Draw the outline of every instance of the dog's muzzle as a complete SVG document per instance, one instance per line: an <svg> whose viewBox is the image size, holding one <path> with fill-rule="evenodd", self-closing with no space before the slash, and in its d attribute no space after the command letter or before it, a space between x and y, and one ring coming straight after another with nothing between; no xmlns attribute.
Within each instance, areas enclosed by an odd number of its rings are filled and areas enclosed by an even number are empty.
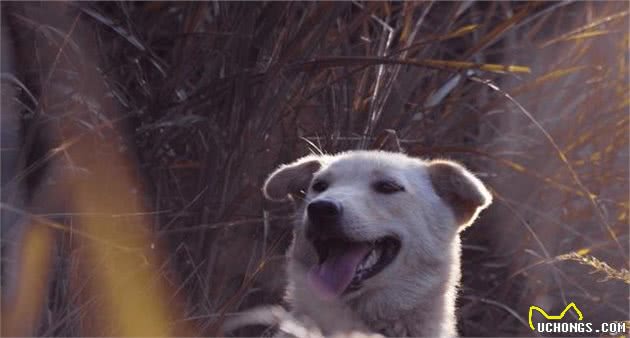
<svg viewBox="0 0 630 338"><path fill-rule="evenodd" d="M401 245L400 240L391 236L386 236L370 239L357 239L350 237L344 233L343 212L342 204L334 199L321 199L313 200L306 208L308 221L306 228L306 237L312 244L318 256L318 262L309 269L308 278L312 285L329 296L338 296L342 294L360 289L364 281L379 273L389 265L396 257Z"/></svg>

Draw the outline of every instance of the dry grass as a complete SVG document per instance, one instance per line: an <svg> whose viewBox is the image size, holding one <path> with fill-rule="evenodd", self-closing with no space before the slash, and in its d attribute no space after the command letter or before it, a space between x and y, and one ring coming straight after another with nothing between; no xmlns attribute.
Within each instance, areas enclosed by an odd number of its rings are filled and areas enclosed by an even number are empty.
<svg viewBox="0 0 630 338"><path fill-rule="evenodd" d="M461 334L469 336L532 335L525 318L530 305L537 305L552 313L573 301L583 310L585 320L596 322L628 320L628 266L629 162L628 2L488 2L164 3L2 3L2 18L12 45L3 34L3 50L14 49L14 68L3 68L2 314L13 309L16 292L4 286L21 284L15 269L27 257L18 250L28 229L23 220L34 219L55 231L47 296L33 302L41 312L40 321L28 334L49 336L120 335L133 313L95 322L97 311L126 309L128 297L105 296L114 289L100 286L94 280L110 280L136 297L136 306L161 293L154 318L169 318L161 333L215 335L226 318L257 305L278 303L283 291L282 255L290 238L290 205L263 202L260 188L264 177L277 165L319 148L325 152L379 147L392 138L410 154L427 157L449 157L464 162L492 187L496 203L465 236L463 285L459 313ZM259 335L266 329L260 325L237 332L243 335ZM99 224L110 224L125 235L98 231ZM68 177L78 177L83 184L71 185ZM16 125L22 126L19 136L10 137ZM118 269L113 264L117 259L126 262Z"/></svg>
<svg viewBox="0 0 630 338"><path fill-rule="evenodd" d="M623 281L627 284L630 284L630 270L622 268L618 270L611 267L606 263L592 256L580 254L579 252L571 252L571 253L560 255L554 258L560 261L564 261L568 260L577 262L584 265L589 266L593 269L592 273L600 272L605 276L600 280L606 282L611 279L617 279Z"/></svg>

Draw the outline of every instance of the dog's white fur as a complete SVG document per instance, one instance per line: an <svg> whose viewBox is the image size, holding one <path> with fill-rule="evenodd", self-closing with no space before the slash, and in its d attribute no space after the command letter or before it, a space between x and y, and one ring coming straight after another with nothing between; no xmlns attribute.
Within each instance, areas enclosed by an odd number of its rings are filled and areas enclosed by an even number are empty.
<svg viewBox="0 0 630 338"><path fill-rule="evenodd" d="M445 160L427 161L397 153L378 151L352 151L334 155L310 155L279 168L268 177L263 190L268 199L279 200L291 196L304 199L298 212L293 242L288 254L289 258L288 266L289 286L286 296L296 316L309 318L325 335L355 330L393 336L456 336L455 302L460 275L460 245L459 232L474 221L480 211L490 204L491 196L482 183L459 164ZM343 204L343 220L341 225L345 234L357 241L369 241L388 235L394 235L401 240L401 248L395 260L380 273L364 281L362 287L358 292L330 300L320 298L304 279L306 268L317 264L317 256L311 243L306 239L304 230L307 220L305 207L309 202L322 198L332 198ZM404 192L385 194L375 192L372 182L385 178L394 180L404 187ZM327 180L330 187L318 194L309 187L314 178Z"/></svg>

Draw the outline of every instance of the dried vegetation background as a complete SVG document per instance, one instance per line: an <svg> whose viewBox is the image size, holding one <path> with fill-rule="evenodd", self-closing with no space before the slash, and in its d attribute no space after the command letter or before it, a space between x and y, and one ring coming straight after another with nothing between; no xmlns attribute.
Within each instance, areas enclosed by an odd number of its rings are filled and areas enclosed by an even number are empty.
<svg viewBox="0 0 630 338"><path fill-rule="evenodd" d="M530 304L558 314L569 302L576 302L589 322L629 320L628 257L628 106L628 2L460 2L255 2L150 2L2 3L3 57L2 90L3 175L2 218L3 318L18 318L21 267L29 256L28 232L41 227L53 229L39 289L30 291L34 324L3 333L54 336L125 335L141 326L143 313L161 319L161 333L215 335L225 318L256 305L279 303L284 285L282 254L289 242L291 205L263 202L260 189L265 176L278 165L313 151L333 152L361 148L375 149L395 140L409 154L425 157L445 157L462 161L491 186L496 202L464 236L464 272L459 306L460 332L466 336L532 335L526 321ZM100 215L114 233L91 232L79 202L66 201L67 172L84 177L84 201L97 198L92 210L120 210L137 200L143 212ZM139 222L147 224L138 240L125 242L122 252L159 252L154 259L134 259L120 253L93 264L89 242L112 241ZM91 284L109 277L120 282L110 296ZM145 294L154 301L134 312L126 302ZM266 328L254 326L238 334L259 336ZM95 315L121 313L119 320L95 320ZM101 209L100 197L120 209ZM133 179L117 177L122 167ZM34 226L25 225L24 219L37 219ZM95 166L77 165L84 159ZM152 294L157 283L165 287ZM110 188L124 182L125 189Z"/></svg>

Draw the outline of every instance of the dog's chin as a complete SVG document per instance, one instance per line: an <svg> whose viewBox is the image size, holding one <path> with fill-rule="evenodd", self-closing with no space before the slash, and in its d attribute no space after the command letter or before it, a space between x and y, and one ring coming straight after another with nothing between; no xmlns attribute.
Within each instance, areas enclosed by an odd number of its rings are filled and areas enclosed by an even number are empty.
<svg viewBox="0 0 630 338"><path fill-rule="evenodd" d="M366 241L359 241L346 238L325 238L311 239L311 243L315 249L318 257L318 263L311 268L310 275L311 282L317 285L330 295L338 297L351 298L361 293L370 279L381 274L397 259L401 246L401 241L393 236L385 236L374 240Z"/></svg>

